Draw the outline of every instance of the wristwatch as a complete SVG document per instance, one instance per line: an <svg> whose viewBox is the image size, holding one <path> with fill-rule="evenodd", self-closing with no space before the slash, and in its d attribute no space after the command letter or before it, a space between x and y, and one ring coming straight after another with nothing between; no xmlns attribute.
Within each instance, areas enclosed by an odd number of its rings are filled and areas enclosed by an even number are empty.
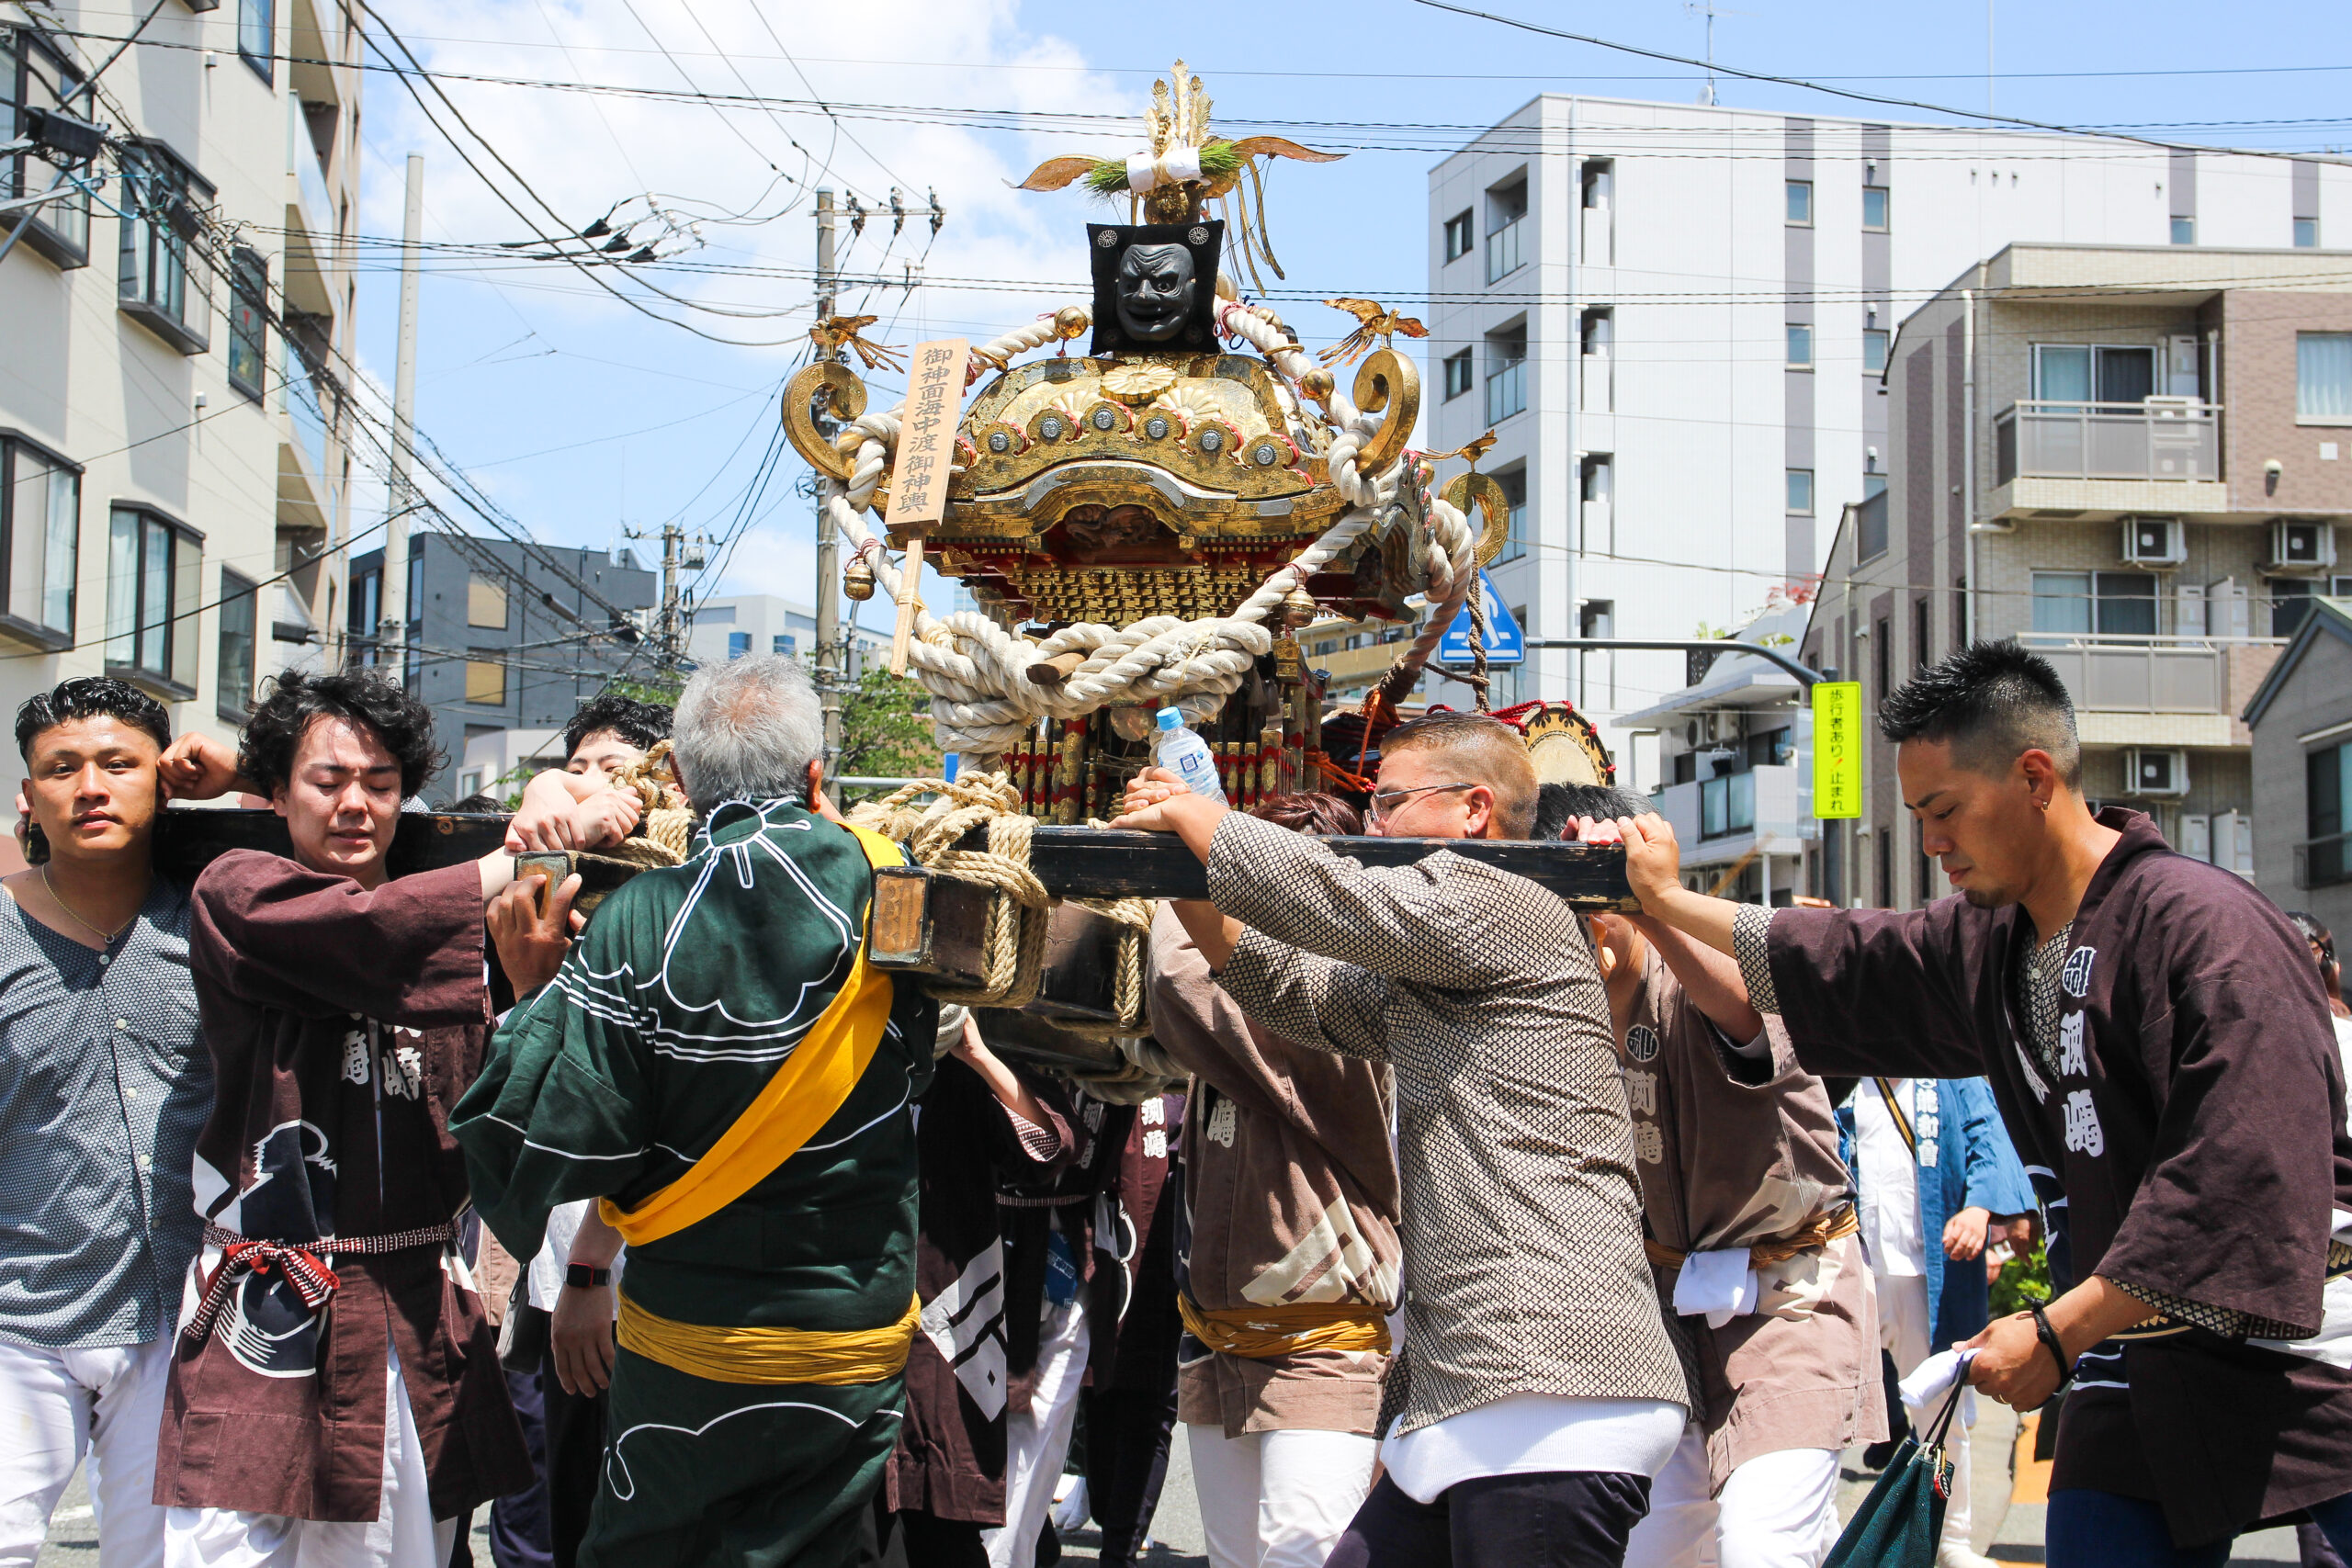
<svg viewBox="0 0 2352 1568"><path fill-rule="evenodd" d="M610 1268L599 1268L579 1263L568 1263L566 1269L564 1284L566 1288L587 1289L609 1285L611 1279Z"/></svg>

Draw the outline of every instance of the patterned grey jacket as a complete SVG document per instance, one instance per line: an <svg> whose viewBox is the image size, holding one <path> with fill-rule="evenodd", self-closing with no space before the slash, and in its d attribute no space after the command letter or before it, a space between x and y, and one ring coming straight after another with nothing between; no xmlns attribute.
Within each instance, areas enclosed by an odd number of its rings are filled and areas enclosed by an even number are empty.
<svg viewBox="0 0 2352 1568"><path fill-rule="evenodd" d="M1519 1393L1689 1402L1684 1376L1663 1328L1642 1241L1642 1194L1607 1001L1589 947L1567 907L1533 883L1444 852L1407 868L1369 870L1308 839L1235 812L1217 827L1207 867L1212 902L1250 928L1218 977L1221 987L1268 1030L1303 1045L1393 1064L1399 1108L1407 1354L1391 1376L1388 1404L1403 1433Z"/></svg>

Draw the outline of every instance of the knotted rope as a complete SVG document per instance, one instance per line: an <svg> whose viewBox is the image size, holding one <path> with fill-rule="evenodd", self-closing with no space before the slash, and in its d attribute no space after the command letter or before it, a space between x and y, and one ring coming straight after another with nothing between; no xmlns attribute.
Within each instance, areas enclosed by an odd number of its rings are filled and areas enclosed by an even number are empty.
<svg viewBox="0 0 2352 1568"><path fill-rule="evenodd" d="M1075 899L1068 901L1119 923L1121 928L1114 962L1113 990L1114 1019L1103 1022L1071 1019L1057 1020L1058 1027L1085 1038L1120 1040L1148 1033L1145 990L1146 970L1145 946L1154 918L1155 903L1143 897L1115 899ZM1089 827L1102 827L1103 823L1091 819Z"/></svg>
<svg viewBox="0 0 2352 1568"><path fill-rule="evenodd" d="M917 863L939 874L993 889L982 941L984 982L978 989L932 989L936 999L973 1006L1020 1008L1034 1000L1042 979L1052 899L1028 865L1035 820L1021 813L1019 794L1001 774L972 780L919 780L878 801L859 804L848 815L848 820L908 846ZM958 841L975 828L985 826L987 848L981 851L958 848ZM938 797L918 811L911 803L923 793Z"/></svg>
<svg viewBox="0 0 2352 1568"><path fill-rule="evenodd" d="M667 738L658 741L636 762L612 775L611 787L636 795L643 813L639 830L611 849L610 858L650 868L681 864L690 851L694 817L683 791L677 786L670 762L673 741Z"/></svg>

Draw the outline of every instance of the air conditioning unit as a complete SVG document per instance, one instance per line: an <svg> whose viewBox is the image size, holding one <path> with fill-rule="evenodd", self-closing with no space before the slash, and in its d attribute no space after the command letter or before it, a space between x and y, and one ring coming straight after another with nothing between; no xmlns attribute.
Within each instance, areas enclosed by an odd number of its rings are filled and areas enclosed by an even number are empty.
<svg viewBox="0 0 2352 1568"><path fill-rule="evenodd" d="M2268 566L2277 569L2301 568L2317 570L2334 567L2336 558L2334 525L2327 523L2277 519L2271 524L2271 544Z"/></svg>
<svg viewBox="0 0 2352 1568"><path fill-rule="evenodd" d="M2126 793L2138 797L2164 796L2176 798L2188 793L2187 756L2184 750L2161 748L2127 748L2124 752Z"/></svg>
<svg viewBox="0 0 2352 1568"><path fill-rule="evenodd" d="M1686 726L1686 745L1694 750L1726 741L1736 741L1739 738L1739 719L1735 713L1711 712L1693 716Z"/></svg>
<svg viewBox="0 0 2352 1568"><path fill-rule="evenodd" d="M2180 519L2129 515L2122 519L2121 558L2125 563L2157 566L2177 566L2186 561L2185 527Z"/></svg>

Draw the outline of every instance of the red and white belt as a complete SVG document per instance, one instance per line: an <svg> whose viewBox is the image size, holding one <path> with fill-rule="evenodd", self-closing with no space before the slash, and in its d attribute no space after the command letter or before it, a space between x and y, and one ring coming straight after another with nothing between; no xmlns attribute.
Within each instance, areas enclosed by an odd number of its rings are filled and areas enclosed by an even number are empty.
<svg viewBox="0 0 2352 1568"><path fill-rule="evenodd" d="M203 1242L223 1248L223 1258L185 1332L202 1341L209 1334L233 1285L244 1276L276 1271L292 1287L307 1310L315 1313L340 1285L337 1275L322 1259L333 1255L384 1255L429 1247L443 1247L458 1239L459 1226L456 1221L377 1236L329 1237L299 1242L247 1237L216 1225L207 1224Z"/></svg>

